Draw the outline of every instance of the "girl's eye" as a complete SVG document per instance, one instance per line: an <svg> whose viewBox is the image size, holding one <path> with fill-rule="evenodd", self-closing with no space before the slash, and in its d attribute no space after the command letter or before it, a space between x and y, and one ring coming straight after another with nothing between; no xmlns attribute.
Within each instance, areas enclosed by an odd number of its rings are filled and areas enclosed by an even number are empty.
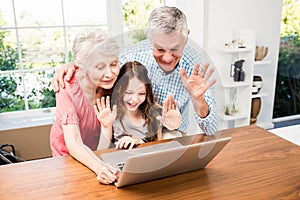
<svg viewBox="0 0 300 200"><path fill-rule="evenodd" d="M125 90L125 94L132 95L133 93L134 92L126 91Z"/></svg>
<svg viewBox="0 0 300 200"><path fill-rule="evenodd" d="M138 94L142 96L146 95L146 92L143 92L141 93Z"/></svg>

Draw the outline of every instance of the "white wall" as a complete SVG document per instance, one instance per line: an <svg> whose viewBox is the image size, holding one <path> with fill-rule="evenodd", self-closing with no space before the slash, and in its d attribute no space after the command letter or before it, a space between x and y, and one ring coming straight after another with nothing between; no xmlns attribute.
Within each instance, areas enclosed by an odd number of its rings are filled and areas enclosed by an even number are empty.
<svg viewBox="0 0 300 200"><path fill-rule="evenodd" d="M190 39L197 43L198 45L203 46L203 29L205 25L204 22L204 17L203 0L177 0L176 2L176 6L186 14L189 30L190 28Z"/></svg>

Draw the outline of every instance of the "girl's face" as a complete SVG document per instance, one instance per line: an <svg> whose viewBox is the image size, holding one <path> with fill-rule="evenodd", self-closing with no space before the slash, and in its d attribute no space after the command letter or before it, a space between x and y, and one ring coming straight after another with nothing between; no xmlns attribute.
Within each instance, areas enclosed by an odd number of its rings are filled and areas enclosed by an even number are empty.
<svg viewBox="0 0 300 200"><path fill-rule="evenodd" d="M97 87L105 89L111 89L113 86L116 80L120 70L120 65L119 65L117 56L106 55L99 53L95 53L95 55L90 55L89 57L89 61L86 62L87 66L86 74L90 80L92 84L93 84Z"/></svg>
<svg viewBox="0 0 300 200"><path fill-rule="evenodd" d="M130 80L127 88L123 97L124 104L128 112L136 112L138 111L138 107L145 101L146 97L146 89L145 84L136 78L134 78Z"/></svg>

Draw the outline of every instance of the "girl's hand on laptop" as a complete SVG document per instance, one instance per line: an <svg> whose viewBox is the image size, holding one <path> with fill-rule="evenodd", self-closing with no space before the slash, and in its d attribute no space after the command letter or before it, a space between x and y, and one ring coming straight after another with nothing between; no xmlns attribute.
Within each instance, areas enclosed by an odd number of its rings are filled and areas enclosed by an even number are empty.
<svg viewBox="0 0 300 200"><path fill-rule="evenodd" d="M115 143L116 149L121 149L125 148L125 149L129 148L127 149L131 149L136 145L142 143L144 143L144 141L138 137L125 136L120 139L120 140Z"/></svg>

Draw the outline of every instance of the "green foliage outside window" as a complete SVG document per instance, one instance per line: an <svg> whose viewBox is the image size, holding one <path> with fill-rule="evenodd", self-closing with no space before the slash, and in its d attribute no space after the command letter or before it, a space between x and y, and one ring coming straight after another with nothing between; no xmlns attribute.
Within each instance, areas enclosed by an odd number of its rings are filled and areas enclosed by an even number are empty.
<svg viewBox="0 0 300 200"><path fill-rule="evenodd" d="M275 101L274 103L273 118L276 118L300 114L300 50L300 0L283 0L282 14L281 31L281 39L279 53L278 67L276 85Z"/></svg>
<svg viewBox="0 0 300 200"><path fill-rule="evenodd" d="M126 0L124 4L123 5L123 13L124 25L128 32L129 31L130 31L133 42L134 43L146 39L146 33L145 31L148 26L148 19L152 10L157 7L162 6L162 0L145 0L141 1L131 0Z"/></svg>
<svg viewBox="0 0 300 200"><path fill-rule="evenodd" d="M24 102L22 96L19 95L15 93L17 89L17 78L15 74L4 74L0 76L0 94L1 98L0 103L0 112L4 112L18 110L24 110ZM17 69L18 62L19 58L17 51L17 49L10 44L5 43L5 40L4 40L8 33L7 31L1 31L0 34L0 70L2 71L13 70Z"/></svg>

